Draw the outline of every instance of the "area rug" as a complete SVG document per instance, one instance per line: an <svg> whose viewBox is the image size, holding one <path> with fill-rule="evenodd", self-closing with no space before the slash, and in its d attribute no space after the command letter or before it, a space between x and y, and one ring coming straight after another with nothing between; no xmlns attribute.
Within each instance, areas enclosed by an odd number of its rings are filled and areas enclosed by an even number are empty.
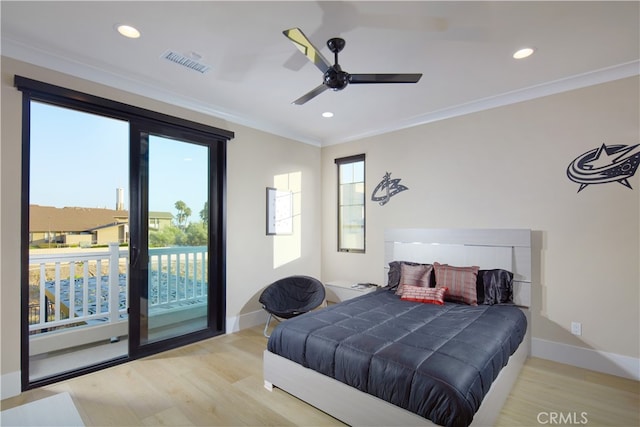
<svg viewBox="0 0 640 427"><path fill-rule="evenodd" d="M69 393L65 392L9 409L5 410L0 413L0 425L4 427L25 426L37 427L40 426L62 426L69 427L84 426L83 421L78 412Z"/></svg>

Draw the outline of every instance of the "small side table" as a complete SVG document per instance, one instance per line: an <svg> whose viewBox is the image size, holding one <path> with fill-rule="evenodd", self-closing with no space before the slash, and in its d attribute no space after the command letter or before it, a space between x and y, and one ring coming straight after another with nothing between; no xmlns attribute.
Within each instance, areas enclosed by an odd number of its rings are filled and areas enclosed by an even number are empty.
<svg viewBox="0 0 640 427"><path fill-rule="evenodd" d="M336 303L348 300L362 295L368 293L373 292L379 288L375 285L371 284L358 284L353 282L337 280L335 281L325 282L326 300L331 303Z"/></svg>

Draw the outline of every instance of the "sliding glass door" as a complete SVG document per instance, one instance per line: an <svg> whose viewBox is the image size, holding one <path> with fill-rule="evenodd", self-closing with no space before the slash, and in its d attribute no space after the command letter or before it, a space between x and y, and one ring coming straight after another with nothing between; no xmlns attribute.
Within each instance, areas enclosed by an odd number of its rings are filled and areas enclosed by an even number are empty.
<svg viewBox="0 0 640 427"><path fill-rule="evenodd" d="M225 210L226 144L234 133L17 76L16 87L23 92L23 123L21 289L23 317L21 328L22 386L24 390L225 333Z"/></svg>
<svg viewBox="0 0 640 427"><path fill-rule="evenodd" d="M132 318L136 320L132 334L132 353L145 354L159 348L197 336L211 334L212 330L222 332L222 325L216 305L220 303L222 281L217 279L216 264L210 255L219 245L220 233L216 232L216 223L220 194L218 185L220 181L216 173L219 158L215 145L200 135L171 127L145 124L134 127L138 144L132 147L137 179L133 192L140 202L135 219L137 231L132 234L132 275L140 285L132 299L137 302Z"/></svg>

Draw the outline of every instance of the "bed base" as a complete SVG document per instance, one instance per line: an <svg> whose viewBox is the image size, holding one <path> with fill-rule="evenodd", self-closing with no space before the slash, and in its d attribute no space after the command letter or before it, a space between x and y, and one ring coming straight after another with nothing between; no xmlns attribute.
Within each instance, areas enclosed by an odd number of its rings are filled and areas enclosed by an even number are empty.
<svg viewBox="0 0 640 427"><path fill-rule="evenodd" d="M287 359L265 350L264 355L264 387L270 391L276 387L302 400L351 426L436 426L431 421L376 397L360 391L341 382L300 365ZM472 422L471 426L490 426L494 425L507 398L530 352L530 329L529 327L523 341L506 365L500 372L483 401Z"/></svg>

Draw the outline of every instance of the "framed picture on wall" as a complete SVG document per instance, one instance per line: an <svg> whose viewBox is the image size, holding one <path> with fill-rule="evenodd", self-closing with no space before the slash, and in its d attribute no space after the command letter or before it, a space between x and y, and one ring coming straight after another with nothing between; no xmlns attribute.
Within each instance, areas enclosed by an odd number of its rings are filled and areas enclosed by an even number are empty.
<svg viewBox="0 0 640 427"><path fill-rule="evenodd" d="M266 187L266 235L272 235L293 234L293 192L286 190L280 190L270 187Z"/></svg>

